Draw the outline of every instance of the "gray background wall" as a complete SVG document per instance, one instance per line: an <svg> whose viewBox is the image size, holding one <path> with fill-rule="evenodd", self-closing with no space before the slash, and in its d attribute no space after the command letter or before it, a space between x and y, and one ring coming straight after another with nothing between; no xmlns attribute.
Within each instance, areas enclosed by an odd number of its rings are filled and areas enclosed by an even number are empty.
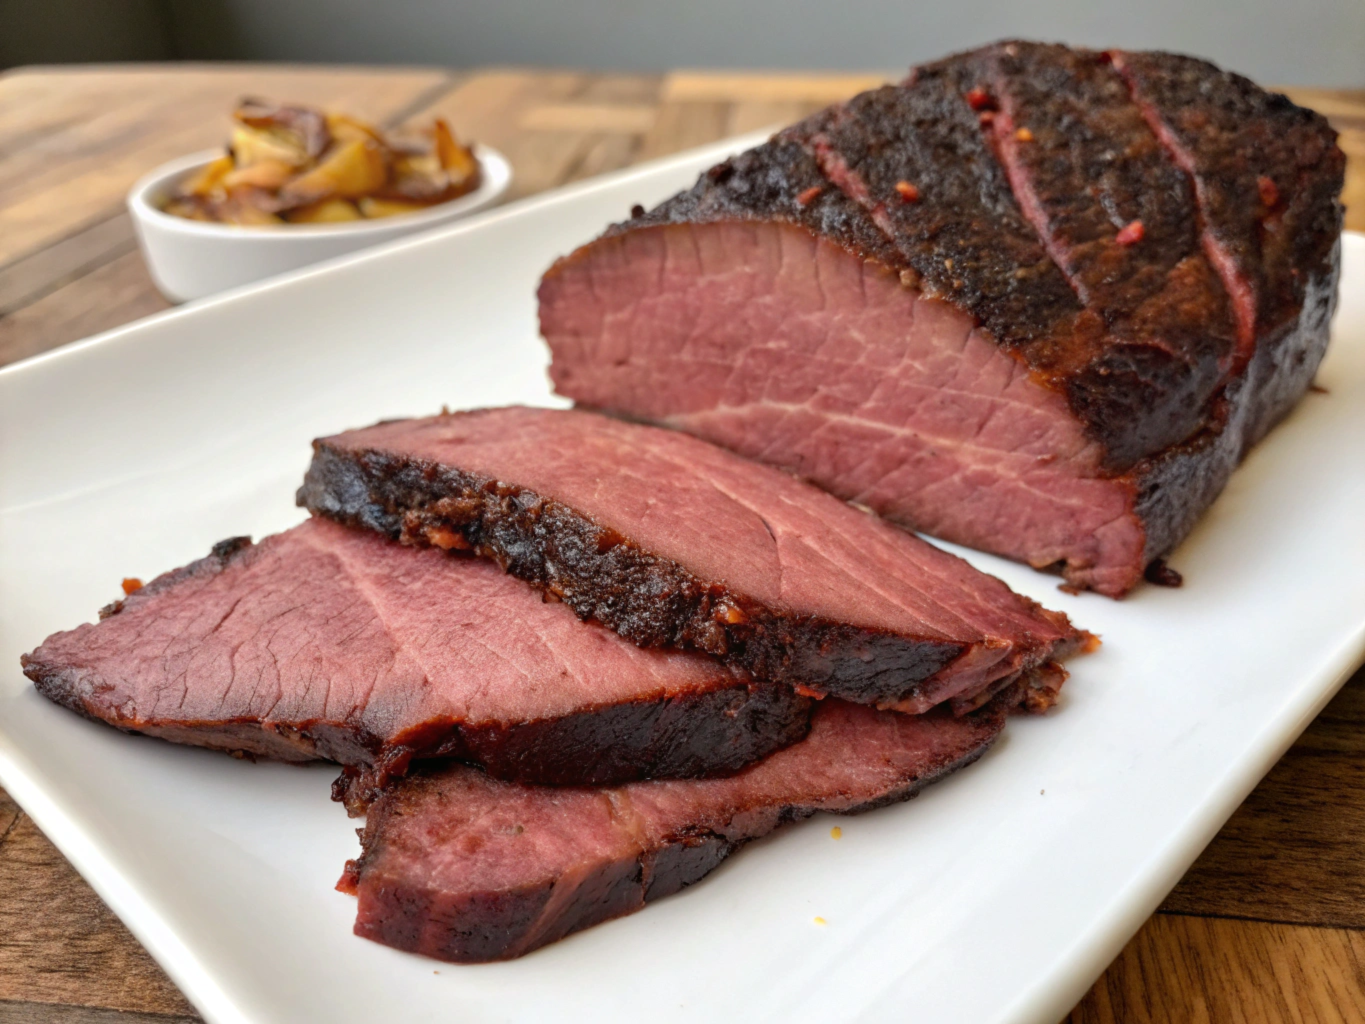
<svg viewBox="0 0 1365 1024"><path fill-rule="evenodd" d="M422 63L454 66L500 63L653 70L679 66L723 67L893 69L991 39L1014 35L1089 44L1168 48L1200 54L1266 82L1365 87L1365 0L1047 0L1031 4L1001 0L604 0L392 0L0 0L0 61L12 64L31 60L180 58ZM79 52L60 56L63 37L76 41ZM39 41L27 49L20 37L25 31Z"/></svg>

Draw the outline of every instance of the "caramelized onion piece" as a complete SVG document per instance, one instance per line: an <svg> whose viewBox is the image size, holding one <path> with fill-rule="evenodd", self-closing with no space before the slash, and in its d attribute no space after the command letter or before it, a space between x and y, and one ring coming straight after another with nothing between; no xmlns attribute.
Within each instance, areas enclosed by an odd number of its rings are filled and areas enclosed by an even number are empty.
<svg viewBox="0 0 1365 1024"><path fill-rule="evenodd" d="M307 107L279 105L256 99L246 98L241 101L233 116L240 124L256 129L264 129L276 133L288 133L295 136L307 159L316 159L326 150L331 141L331 133L327 118L319 111Z"/></svg>
<svg viewBox="0 0 1365 1024"><path fill-rule="evenodd" d="M472 181L477 185L479 166L471 150L467 147L458 144L447 122L441 118L437 118L434 125L435 151L441 165L449 175L452 185L457 187Z"/></svg>

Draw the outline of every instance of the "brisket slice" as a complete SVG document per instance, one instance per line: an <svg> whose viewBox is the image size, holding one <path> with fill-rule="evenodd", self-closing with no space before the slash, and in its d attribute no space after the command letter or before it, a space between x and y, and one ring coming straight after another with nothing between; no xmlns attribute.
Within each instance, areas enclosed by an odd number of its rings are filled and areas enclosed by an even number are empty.
<svg viewBox="0 0 1365 1024"><path fill-rule="evenodd" d="M1343 158L1324 119L1201 62L1157 54L1116 54L1009 42L950 58L822 112L702 175L696 186L558 261L541 282L540 315L556 390L580 404L675 427L794 472L907 526L1064 573L1070 584L1121 596L1182 539L1246 452L1304 393L1323 353L1335 291ZM1245 292L1276 312L1244 330Z"/></svg>
<svg viewBox="0 0 1365 1024"><path fill-rule="evenodd" d="M253 544L244 538L219 544L209 557L158 578L102 614L102 621L52 636L23 660L24 670L46 697L99 721L172 741L294 761L324 758L339 762L359 776L356 801L414 758L449 756L478 763L498 777L546 783L601 784L664 776L695 776L733 771L805 735L810 703L783 687L754 682L704 655L638 649L604 629L582 625L572 613L482 560L451 561L438 551L415 551L318 519Z"/></svg>
<svg viewBox="0 0 1365 1024"><path fill-rule="evenodd" d="M1047 611L958 559L787 474L755 464L690 436L580 411L510 407L395 421L319 440L298 501L317 514L412 544L475 551L640 645L690 648L714 654L749 673L815 693L917 713L948 699L961 711L976 706L1011 680L1027 673L1044 692L1065 675L1055 661L1094 641L1060 614Z"/></svg>
<svg viewBox="0 0 1365 1024"><path fill-rule="evenodd" d="M388 789L370 809L359 859L348 863L337 889L359 896L355 934L396 948L454 962L480 962L517 957L581 929L638 910L701 879L744 843L819 811L850 814L910 798L926 785L977 759L1000 733L1005 715L997 703L963 718L938 712L920 717L881 712L830 698L815 711L809 737L728 779L642 782L616 789L551 789L498 782L463 765L411 776Z"/></svg>

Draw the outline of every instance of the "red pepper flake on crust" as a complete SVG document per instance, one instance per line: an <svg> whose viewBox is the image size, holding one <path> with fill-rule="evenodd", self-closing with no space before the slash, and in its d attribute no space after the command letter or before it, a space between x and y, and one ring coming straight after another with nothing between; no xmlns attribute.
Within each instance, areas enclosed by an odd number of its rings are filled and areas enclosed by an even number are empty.
<svg viewBox="0 0 1365 1024"><path fill-rule="evenodd" d="M1024 142L1030 142L1034 140L1034 136L1030 129L1026 127L1020 127L1015 132L1015 137L1017 141Z"/></svg>
<svg viewBox="0 0 1365 1024"><path fill-rule="evenodd" d="M1143 239L1145 230L1141 219L1130 222L1115 235L1115 240L1119 245L1126 246L1135 244Z"/></svg>
<svg viewBox="0 0 1365 1024"><path fill-rule="evenodd" d="M817 198L823 190L823 186L812 186L799 193L796 199L797 204L802 207L806 206Z"/></svg>
<svg viewBox="0 0 1365 1024"><path fill-rule="evenodd" d="M902 200L908 203L915 203L919 201L920 197L920 192L917 186L905 180L899 180L895 186L895 190L900 196Z"/></svg>
<svg viewBox="0 0 1365 1024"><path fill-rule="evenodd" d="M138 578L123 578L121 585L125 596L129 596L143 587L143 582Z"/></svg>
<svg viewBox="0 0 1365 1024"><path fill-rule="evenodd" d="M972 110L979 111L985 110L994 107L993 99L986 90L980 87L976 87L966 92L965 97Z"/></svg>
<svg viewBox="0 0 1365 1024"><path fill-rule="evenodd" d="M1263 175L1257 177L1257 184L1260 197L1263 204L1266 208L1272 210L1279 204L1280 194L1277 186L1271 178Z"/></svg>

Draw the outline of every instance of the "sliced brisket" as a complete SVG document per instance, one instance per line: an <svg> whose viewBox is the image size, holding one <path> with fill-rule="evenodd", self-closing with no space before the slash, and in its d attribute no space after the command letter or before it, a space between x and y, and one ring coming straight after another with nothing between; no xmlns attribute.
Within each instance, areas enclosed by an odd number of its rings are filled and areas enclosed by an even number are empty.
<svg viewBox="0 0 1365 1024"><path fill-rule="evenodd" d="M1004 714L996 704L962 718L938 712L922 716L898 715L829 699L817 708L809 737L728 779L648 782L607 790L553 789L496 782L473 768L454 767L401 780L371 807L358 860L349 862L338 888L359 896L355 934L393 947L449 961L478 962L515 958L581 929L634 911L701 879L744 843L819 811L850 814L910 798L928 784L978 758L1001 732Z"/></svg>
<svg viewBox="0 0 1365 1024"><path fill-rule="evenodd" d="M1247 450L1306 390L1322 354L1335 293L1343 158L1324 119L1202 62L1160 54L1119 54L1008 42L946 59L816 115L703 175L695 187L558 261L540 285L541 319L557 390L581 404L673 426L785 468L916 529L1065 573L1069 583L1120 596L1187 533Z"/></svg>
<svg viewBox="0 0 1365 1024"><path fill-rule="evenodd" d="M948 699L965 711L1024 673L1045 692L1065 675L1055 661L1092 642L1092 638L963 561L784 473L752 463L688 435L583 412L512 407L385 423L316 441L314 459L298 497L312 512L416 545L476 551L638 644L704 650L755 675L813 692L917 713Z"/></svg>
<svg viewBox="0 0 1365 1024"><path fill-rule="evenodd" d="M653 777L705 775L733 771L805 735L810 703L784 687L754 682L705 655L639 649L604 629L584 625L569 611L480 559L453 562L438 551L405 549L375 536L316 519L254 545L244 538L218 545L210 556L153 581L104 613L102 621L52 636L23 660L25 672L49 699L115 727L185 743L294 761L331 758L361 775L353 794L359 802L387 776L405 770L410 759L449 755L482 765L495 776L543 783L604 784Z"/></svg>

